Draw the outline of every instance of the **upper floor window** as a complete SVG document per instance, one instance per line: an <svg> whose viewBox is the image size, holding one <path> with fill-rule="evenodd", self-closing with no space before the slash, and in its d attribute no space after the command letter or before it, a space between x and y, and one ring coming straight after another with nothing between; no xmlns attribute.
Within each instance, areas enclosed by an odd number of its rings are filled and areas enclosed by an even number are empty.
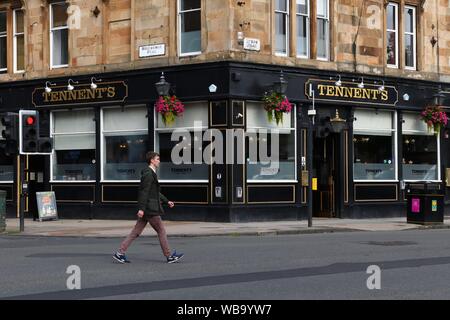
<svg viewBox="0 0 450 320"><path fill-rule="evenodd" d="M64 1L60 3L54 3L50 5L50 46L51 68L68 67L68 26L67 22L68 18L67 10L68 6Z"/></svg>
<svg viewBox="0 0 450 320"><path fill-rule="evenodd" d="M24 46L25 48L24 25L24 12L21 10L13 10L13 32L14 38L13 42L14 58L14 72L23 72L25 69Z"/></svg>
<svg viewBox="0 0 450 320"><path fill-rule="evenodd" d="M180 56L200 54L201 52L201 0L179 0L178 4L179 20L179 49Z"/></svg>
<svg viewBox="0 0 450 320"><path fill-rule="evenodd" d="M309 24L310 24L310 0L296 0L297 37L297 57L303 57L308 58L309 56L310 28Z"/></svg>
<svg viewBox="0 0 450 320"><path fill-rule="evenodd" d="M289 47L288 39L289 37L289 4L290 6L289 0L276 0L275 3L275 53L279 55L288 55Z"/></svg>
<svg viewBox="0 0 450 320"><path fill-rule="evenodd" d="M0 12L0 72L8 71L7 70L7 13L5 12Z"/></svg>
<svg viewBox="0 0 450 320"><path fill-rule="evenodd" d="M411 6L405 6L404 13L404 19L405 23L404 30L404 40L405 62L405 69L416 69L416 8Z"/></svg>
<svg viewBox="0 0 450 320"><path fill-rule="evenodd" d="M328 60L329 58L329 0L317 0L317 59L324 60Z"/></svg>
<svg viewBox="0 0 450 320"><path fill-rule="evenodd" d="M387 6L387 66L392 67L398 68L398 4L394 3L389 3Z"/></svg>

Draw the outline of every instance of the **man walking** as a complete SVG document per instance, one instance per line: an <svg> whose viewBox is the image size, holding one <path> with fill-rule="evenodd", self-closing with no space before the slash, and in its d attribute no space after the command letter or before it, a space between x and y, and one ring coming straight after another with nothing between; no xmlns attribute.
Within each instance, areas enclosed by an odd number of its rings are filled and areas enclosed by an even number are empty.
<svg viewBox="0 0 450 320"><path fill-rule="evenodd" d="M131 244L142 232L148 223L150 224L157 233L163 254L166 258L168 263L175 263L185 255L181 253L177 254L175 250L171 255L168 243L166 231L161 219L161 215L164 214L161 201L169 205L170 208L174 207L174 203L168 200L165 196L160 193L160 187L157 176L156 171L160 164L160 155L155 152L147 152L146 159L149 166L142 171L138 200L138 219L135 226L120 246L119 250L113 255L114 259L121 263L128 263L130 262L125 255L126 251Z"/></svg>

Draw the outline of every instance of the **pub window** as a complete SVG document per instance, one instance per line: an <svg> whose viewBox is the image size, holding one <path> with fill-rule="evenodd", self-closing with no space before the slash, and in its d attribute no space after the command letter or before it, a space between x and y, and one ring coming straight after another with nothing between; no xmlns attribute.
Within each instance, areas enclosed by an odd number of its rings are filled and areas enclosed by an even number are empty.
<svg viewBox="0 0 450 320"><path fill-rule="evenodd" d="M405 64L405 68L415 70L416 68L416 8L411 6L405 6L404 13L405 29L404 38Z"/></svg>
<svg viewBox="0 0 450 320"><path fill-rule="evenodd" d="M356 110L354 114L355 118L353 134L354 160L353 167L354 181L364 181L397 180L396 163L396 146L397 142L396 135L396 116L395 112L375 110Z"/></svg>
<svg viewBox="0 0 450 320"><path fill-rule="evenodd" d="M432 132L429 132L426 123L420 119L420 115L417 113L404 113L403 118L404 121L402 129L403 157L402 156L403 176L403 180L411 181L440 180L440 172L439 159L440 155L439 144L439 138L435 136Z"/></svg>
<svg viewBox="0 0 450 320"><path fill-rule="evenodd" d="M192 55L201 54L201 0L179 0L178 4L179 20L179 40L180 56Z"/></svg>
<svg viewBox="0 0 450 320"><path fill-rule="evenodd" d="M329 0L317 0L317 59L322 60L328 60L329 58Z"/></svg>
<svg viewBox="0 0 450 320"><path fill-rule="evenodd" d="M310 0L296 0L296 8L297 30L297 56L304 58L309 58L310 26Z"/></svg>
<svg viewBox="0 0 450 320"><path fill-rule="evenodd" d="M64 2L59 3L54 3L50 5L50 52L51 68L68 67L68 27L67 23L68 17L67 11L68 5Z"/></svg>
<svg viewBox="0 0 450 320"><path fill-rule="evenodd" d="M387 6L387 34L386 32L387 38L387 66L389 67L398 68L398 4L394 3L389 3Z"/></svg>
<svg viewBox="0 0 450 320"><path fill-rule="evenodd" d="M13 162L14 157L10 155L6 155L3 149L0 153L0 182L10 182L12 183L14 179L14 167ZM5 141L1 134L1 133L4 129L4 126L3 126L0 121L0 144Z"/></svg>
<svg viewBox="0 0 450 320"><path fill-rule="evenodd" d="M143 106L122 107L106 108L102 109L102 181L139 181L141 176L141 170L148 166L145 156L148 148L148 127L147 108Z"/></svg>
<svg viewBox="0 0 450 320"><path fill-rule="evenodd" d="M296 175L296 140L295 117L296 112L294 107L290 113L283 113L283 121L277 125L276 122L269 122L262 103L258 102L246 102L246 108L247 130L245 149L246 166L247 170L247 182L295 182L297 178ZM273 129L279 130L273 134L278 134L278 159L271 153L272 147L272 136L271 134ZM260 159L260 152L263 157L267 159ZM275 160L270 164L269 159ZM265 130L268 134L263 134Z"/></svg>
<svg viewBox="0 0 450 320"><path fill-rule="evenodd" d="M95 161L96 157L95 130L94 111L91 109L81 109L77 110L53 111L52 116L51 134L54 140L54 150L51 159L51 171L52 181L56 182L67 181L81 181L83 182L96 180L96 170Z"/></svg>
<svg viewBox="0 0 450 320"><path fill-rule="evenodd" d="M24 26L24 14L23 10L13 10L13 30L14 38L13 42L14 60L14 72L22 72L25 70L24 45L25 47Z"/></svg>
<svg viewBox="0 0 450 320"><path fill-rule="evenodd" d="M156 125L155 126L155 148L156 152L160 153L160 160L159 177L161 181L208 182L209 173L208 166L203 156L204 150L211 143L203 139L204 132L208 127L208 106L207 102L189 102L185 103L185 110L182 116L176 118L174 123L170 126L167 126L163 123L161 115L155 112ZM175 154L181 158L185 158L187 163L175 164L172 160L172 150L180 143L186 144L182 149L187 153L181 152ZM180 133L179 140L172 141L172 135L175 130Z"/></svg>
<svg viewBox="0 0 450 320"><path fill-rule="evenodd" d="M6 72L7 70L7 13L5 12L0 12L0 72Z"/></svg>
<svg viewBox="0 0 450 320"><path fill-rule="evenodd" d="M290 0L275 0L275 54L285 56L288 54L289 48L288 40L289 38L289 9L290 3L289 5Z"/></svg>

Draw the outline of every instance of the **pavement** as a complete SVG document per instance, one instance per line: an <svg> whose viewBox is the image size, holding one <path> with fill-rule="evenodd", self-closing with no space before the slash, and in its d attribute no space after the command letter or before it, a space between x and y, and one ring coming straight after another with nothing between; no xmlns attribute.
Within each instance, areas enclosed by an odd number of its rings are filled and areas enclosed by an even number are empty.
<svg viewBox="0 0 450 320"><path fill-rule="evenodd" d="M312 227L308 227L308 220L296 221L243 222L235 223L177 221L164 221L167 233L171 237L220 236L269 235L321 233L334 232L371 231L399 231L423 229L450 229L450 217L445 217L443 224L429 225L424 225L407 223L405 216L395 218L357 219L313 218ZM63 237L95 237L106 238L123 237L127 236L136 222L132 220L89 220L63 219L48 221L34 221L30 219L25 219L24 226L24 232L19 233L19 219L6 219L6 229L3 234L9 235ZM156 236L156 232L149 226L143 231L143 236Z"/></svg>

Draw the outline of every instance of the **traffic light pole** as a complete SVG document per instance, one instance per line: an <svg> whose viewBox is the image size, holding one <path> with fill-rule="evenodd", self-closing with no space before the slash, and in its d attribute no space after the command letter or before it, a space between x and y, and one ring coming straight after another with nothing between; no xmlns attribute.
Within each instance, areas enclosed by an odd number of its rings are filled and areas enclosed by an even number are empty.
<svg viewBox="0 0 450 320"><path fill-rule="evenodd" d="M19 159L19 180L17 184L17 188L19 188L19 212L20 228L20 232L24 232L24 217L25 201L25 197L26 195L24 191L25 171L25 155L19 155L21 154L18 155Z"/></svg>

